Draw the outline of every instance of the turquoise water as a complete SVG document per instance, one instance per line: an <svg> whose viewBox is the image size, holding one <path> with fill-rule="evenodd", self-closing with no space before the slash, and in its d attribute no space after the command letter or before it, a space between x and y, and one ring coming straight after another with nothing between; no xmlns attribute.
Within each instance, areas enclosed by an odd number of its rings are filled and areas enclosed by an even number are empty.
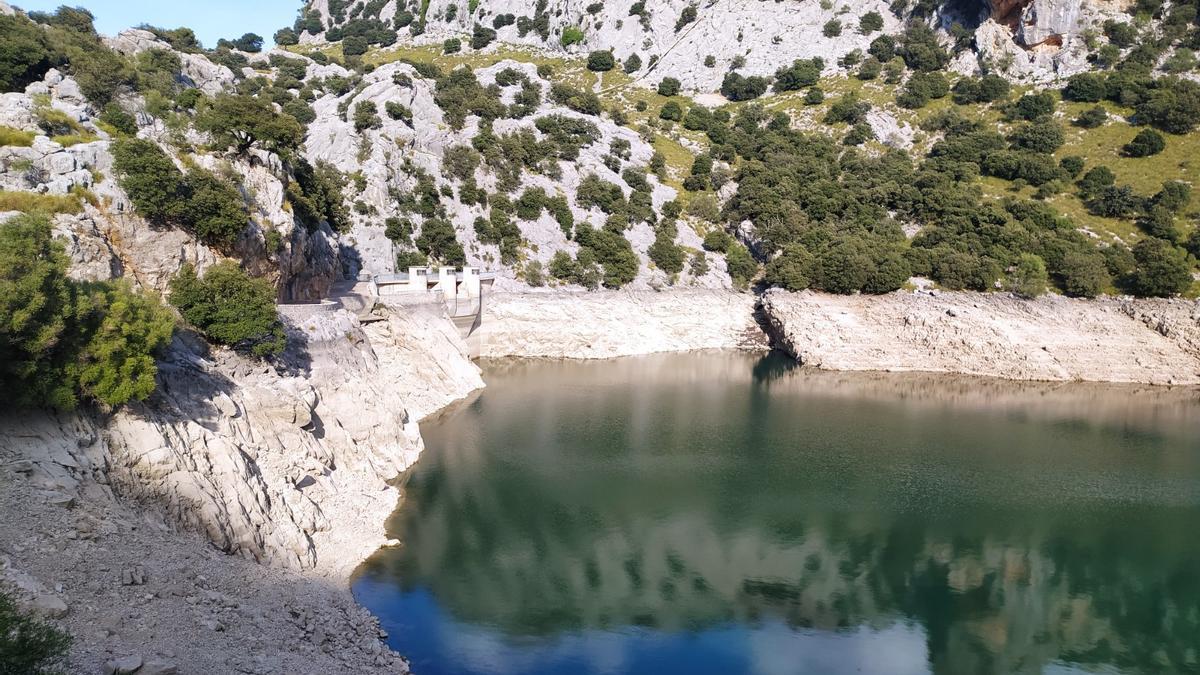
<svg viewBox="0 0 1200 675"><path fill-rule="evenodd" d="M777 355L688 354L589 362L499 362L486 365L486 390L421 428L429 448L405 479L405 500L388 529L404 546L382 551L364 565L353 586L357 599L380 617L393 647L410 658L417 675L495 673L1118 673L1200 672L1200 397L1195 391L1095 385L1033 385L941 376L821 373L798 369Z"/></svg>

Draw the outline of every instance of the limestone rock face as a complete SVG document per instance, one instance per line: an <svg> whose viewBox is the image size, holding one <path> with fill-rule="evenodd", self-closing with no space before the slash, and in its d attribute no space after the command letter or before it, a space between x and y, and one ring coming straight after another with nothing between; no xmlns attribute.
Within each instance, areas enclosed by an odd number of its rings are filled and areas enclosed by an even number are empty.
<svg viewBox="0 0 1200 675"><path fill-rule="evenodd" d="M754 320L754 297L749 294L715 290L680 289L669 292L623 291L584 293L496 293L485 298L485 317L480 331L481 353L485 357L524 356L558 358L607 358L663 352L714 349L766 348L763 336Z"/></svg>
<svg viewBox="0 0 1200 675"><path fill-rule="evenodd" d="M438 180L438 185L455 185L459 181L448 174L442 158L450 147L469 144L479 132L477 118L469 118L462 130L451 130L434 98L434 82L421 77L410 65L397 62L383 65L363 77L362 86L342 96L326 95L312 104L318 118L309 125L304 153L311 163L328 162L344 172L361 172L365 186L351 198L367 207L367 213L354 213L354 228L342 238L343 245L354 250L355 260L345 260L344 275L351 279L361 271L389 273L395 271L395 245L384 236L386 218L412 218L399 210L396 195L410 194L417 185L417 172L423 172ZM606 216L598 209L582 209L574 201L580 183L589 173L622 187L627 196L632 190L604 161L614 141L628 142L629 150L622 167L645 167L655 150L633 130L601 117L584 115L544 100L541 106L523 119L499 119L493 125L493 132L498 135L528 130L541 137L534 124L538 117L557 114L596 125L599 140L581 149L577 160L560 162L561 177L552 178L525 172L514 196L530 187L542 188L548 195L566 195L576 221L602 225ZM476 217L488 217L488 208L446 199L447 214L471 264L498 271L500 288L522 288L516 264L501 264L499 246L482 243L472 225ZM547 265L556 251L576 252L577 248L550 214L543 212L537 219L516 221L522 232L526 259ZM666 284L667 274L650 268L647 250L654 240L653 229L639 224L626 233L640 259L641 269L631 288L645 289ZM506 69L516 69L541 88L543 99L549 98L550 82L538 76L534 64L505 60L473 72L483 86L494 84L497 74ZM352 109L364 102L372 102L380 112L380 128L358 131L339 111ZM685 274L677 283L705 287L729 287L722 263L711 262L709 274L697 277ZM686 219L679 220L677 243L699 251L701 238ZM653 203L657 208L676 197L676 191L651 176ZM412 124L384 115L387 102L401 103L412 111ZM474 174L478 187L495 192L497 177L478 168ZM503 89L503 100L510 103L518 87L511 85ZM324 66L320 72L342 73L338 66ZM318 68L310 66L310 77Z"/></svg>
<svg viewBox="0 0 1200 675"><path fill-rule="evenodd" d="M1115 298L1080 300L1054 296L1025 300L996 293L920 293L900 292L879 296L838 296L811 292L793 293L773 289L763 297L763 309L780 344L803 364L825 369L950 372L1025 380L1081 380L1192 385L1200 383L1200 304L1185 300L1138 300Z"/></svg>
<svg viewBox="0 0 1200 675"><path fill-rule="evenodd" d="M278 566L346 572L382 543L382 524L395 502L379 495L389 492L385 484L414 462L422 447L415 419L405 410L406 395L419 387L428 398L426 405L439 407L482 385L477 368L469 362L456 332L428 327L441 322L451 326L445 316L428 316L422 321L393 317L389 331L376 331L379 341L370 340L351 313L325 310L294 320L289 351L282 371L223 350L206 355L192 338L177 338L160 365L159 390L149 401L120 409L105 425L107 477L119 494L164 509L168 519L202 533L219 548Z"/></svg>
<svg viewBox="0 0 1200 675"><path fill-rule="evenodd" d="M736 2L732 0L698 3L687 0L648 0L641 15L630 15L628 4L607 3L595 14L588 13L586 4L562 0L550 0L539 16L537 0L479 3L474 14L448 10L455 0L430 0L425 33L415 38L402 34L400 39L435 45L450 37L468 38L475 22L489 27L497 15L510 13L534 22L545 21L548 29L543 36L536 28L523 33L516 24L497 29L497 41L577 54L611 49L620 61L636 52L645 66L633 74L642 84L653 86L666 75L680 79L684 89L699 93L716 91L735 61L745 60L738 70L743 74L768 76L797 58L824 57L828 72L839 70L838 59L856 49L865 50L879 33L863 35L858 31L858 16L877 11L885 22L881 34L900 34L908 17L896 17L884 0L853 0L824 7L818 2ZM983 20L1010 31L1006 34L990 29L979 45L979 57L1008 56L1010 47L1025 51L1037 47L1072 50L1079 34L1107 14L1119 10L1123 0L982 0L945 10L954 14L934 18L934 24L946 27L956 21L972 26ZM1014 73L1037 82L1073 74L1074 60L1039 57L1017 63ZM326 28L337 23L329 16L328 0L310 0L308 9L319 13ZM575 28L583 33L583 41L564 47L559 40L566 28ZM324 37L303 33L301 43L320 43ZM695 21L680 22L687 7L695 8ZM379 14L384 20L394 15L390 1ZM840 29L826 32L826 24L839 21ZM703 65L711 55L715 65ZM658 57L651 68L650 57Z"/></svg>
<svg viewBox="0 0 1200 675"><path fill-rule="evenodd" d="M214 95L228 90L235 82L234 74L228 67L214 63L201 54L178 53L183 66L183 74L190 85L198 88L208 95ZM130 55L153 49L173 50L170 45L160 40L150 31L139 29L128 29L111 38L106 39L108 46L112 49L123 54Z"/></svg>

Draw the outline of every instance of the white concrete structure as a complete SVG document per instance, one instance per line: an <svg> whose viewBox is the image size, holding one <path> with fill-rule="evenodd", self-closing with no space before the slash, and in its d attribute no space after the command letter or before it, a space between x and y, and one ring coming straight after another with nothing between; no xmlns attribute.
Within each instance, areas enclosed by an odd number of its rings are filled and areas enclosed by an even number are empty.
<svg viewBox="0 0 1200 675"><path fill-rule="evenodd" d="M440 293L448 305L477 304L486 288L490 287L494 281L496 274L491 272L483 272L473 267L467 266L458 271L453 267L444 266L436 269L428 267L410 267L407 272L389 275L376 275L375 280L379 294L384 297L395 295Z"/></svg>

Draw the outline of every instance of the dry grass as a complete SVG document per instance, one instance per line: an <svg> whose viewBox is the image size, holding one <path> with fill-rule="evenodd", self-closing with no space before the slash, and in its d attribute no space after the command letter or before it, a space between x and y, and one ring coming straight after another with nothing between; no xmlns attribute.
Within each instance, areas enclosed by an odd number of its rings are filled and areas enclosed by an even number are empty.
<svg viewBox="0 0 1200 675"><path fill-rule="evenodd" d="M28 213L41 213L50 215L62 213L69 214L78 214L82 209L82 203L85 197L85 193L90 194L90 192L83 190L67 195L44 194L26 191L12 191L0 190L0 212L7 211L18 211Z"/></svg>
<svg viewBox="0 0 1200 675"><path fill-rule="evenodd" d="M8 146L27 147L31 146L33 141L36 136L35 132L18 129L11 127L0 125L0 146Z"/></svg>

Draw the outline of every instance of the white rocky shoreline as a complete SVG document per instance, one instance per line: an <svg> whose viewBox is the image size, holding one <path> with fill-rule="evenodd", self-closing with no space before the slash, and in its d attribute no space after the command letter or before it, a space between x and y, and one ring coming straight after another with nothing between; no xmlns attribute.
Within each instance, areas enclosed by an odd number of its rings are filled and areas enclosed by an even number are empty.
<svg viewBox="0 0 1200 675"><path fill-rule="evenodd" d="M8 486L0 497L0 575L76 636L71 665L76 672L124 672L153 673L400 672L406 664L383 644L377 620L351 600L347 585L355 567L387 541L383 525L400 498L388 482L418 459L422 444L416 422L484 385L450 319L427 311L384 309L380 320L362 324L347 311L316 313L294 328L306 346L289 354L290 371L278 372L223 351L208 353L188 337L177 338L160 372L160 391L150 401L112 413L11 413L0 418L0 478ZM497 293L488 298L480 349L484 357L605 358L669 351L766 348L755 311L783 347L803 364L829 370L892 370L960 373L1023 380L1092 380L1187 385L1200 384L1200 307L1193 301L1074 300L1052 297L1030 301L1000 294L899 292L885 296L839 296L771 291L762 296L718 290L577 293Z"/></svg>

